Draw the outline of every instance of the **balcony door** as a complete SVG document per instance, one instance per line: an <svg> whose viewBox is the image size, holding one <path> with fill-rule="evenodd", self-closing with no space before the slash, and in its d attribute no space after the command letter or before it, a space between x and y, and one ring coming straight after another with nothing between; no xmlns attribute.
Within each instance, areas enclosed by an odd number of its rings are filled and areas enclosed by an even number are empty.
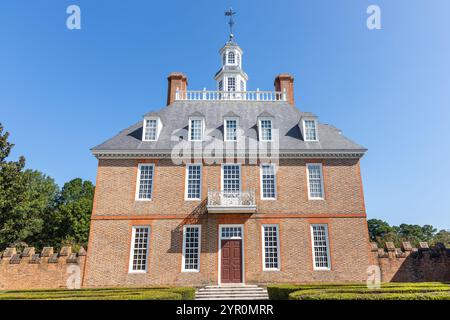
<svg viewBox="0 0 450 320"><path fill-rule="evenodd" d="M233 206L234 205L238 205L241 194L241 166L238 164L224 164L222 167L222 192L223 190L222 197L223 197L222 202L225 205Z"/></svg>

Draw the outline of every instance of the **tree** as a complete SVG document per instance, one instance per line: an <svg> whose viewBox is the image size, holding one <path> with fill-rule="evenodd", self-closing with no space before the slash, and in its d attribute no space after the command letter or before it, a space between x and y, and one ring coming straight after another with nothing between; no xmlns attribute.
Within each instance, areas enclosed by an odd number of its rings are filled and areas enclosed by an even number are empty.
<svg viewBox="0 0 450 320"><path fill-rule="evenodd" d="M424 241L429 242L433 239L435 232L436 234L436 229L430 225L418 226L420 225L401 224L398 228L397 232L400 238L404 241L410 241L412 245L417 246L419 243Z"/></svg>
<svg viewBox="0 0 450 320"><path fill-rule="evenodd" d="M368 223L369 235L371 240L374 241L381 237L382 238L386 236L388 234L393 232L394 230L387 222L377 219L370 219L366 222Z"/></svg>
<svg viewBox="0 0 450 320"><path fill-rule="evenodd" d="M44 221L51 213L55 208L55 201L59 193L59 188L53 179L38 171L32 170L27 170L22 173L22 177L25 182L26 188L21 202L17 203L10 213L10 218L7 224L10 225L17 235L17 239L15 243L21 242L38 247L40 244L47 245L47 239L44 230Z"/></svg>
<svg viewBox="0 0 450 320"><path fill-rule="evenodd" d="M62 243L68 244L87 245L90 225L90 218L92 210L94 191L95 188L91 181L84 181L80 178L76 178L66 183L63 187L60 195L57 201L57 207L46 224L49 234L56 246Z"/></svg>
<svg viewBox="0 0 450 320"><path fill-rule="evenodd" d="M432 241L433 246L434 245L438 243L442 243L446 245L447 248L450 248L450 230L439 230L441 231L437 232Z"/></svg>
<svg viewBox="0 0 450 320"><path fill-rule="evenodd" d="M24 232L17 228L16 220L21 218L19 213L14 211L14 209L17 205L22 202L25 196L26 186L25 178L22 173L22 171L25 165L25 158L21 155L17 161L6 161L14 145L8 141L9 133L4 131L2 124L0 122L0 247L4 247L10 244L21 240L22 235ZM15 216L14 214L19 214L19 216Z"/></svg>

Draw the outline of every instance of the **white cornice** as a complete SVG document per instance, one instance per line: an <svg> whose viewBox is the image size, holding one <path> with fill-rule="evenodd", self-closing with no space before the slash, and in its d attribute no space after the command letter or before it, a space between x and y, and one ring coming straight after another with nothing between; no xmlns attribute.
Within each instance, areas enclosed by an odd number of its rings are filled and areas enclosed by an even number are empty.
<svg viewBox="0 0 450 320"><path fill-rule="evenodd" d="M358 150L295 150L283 151L281 150L277 153L279 158L287 159L306 158L325 158L348 159L358 159L362 157L367 150L363 149ZM95 157L99 159L115 159L138 158L148 158L171 159L173 155L171 151L129 150L93 150L92 152ZM239 158L259 158L258 153L249 151L243 152L237 151L228 155L224 154L223 157L232 156ZM194 158L215 159L214 154L213 156L191 153L193 154L180 156L180 158ZM276 154L268 154L261 157L271 157L275 158Z"/></svg>

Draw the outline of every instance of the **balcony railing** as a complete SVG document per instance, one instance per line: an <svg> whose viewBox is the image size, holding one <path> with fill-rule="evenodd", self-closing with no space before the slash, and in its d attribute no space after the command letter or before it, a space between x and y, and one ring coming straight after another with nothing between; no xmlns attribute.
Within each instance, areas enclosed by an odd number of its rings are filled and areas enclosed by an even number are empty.
<svg viewBox="0 0 450 320"><path fill-rule="evenodd" d="M255 191L252 189L245 191L228 191L208 190L208 197L207 206L208 212L217 213L250 213L256 211L256 204Z"/></svg>
<svg viewBox="0 0 450 320"><path fill-rule="evenodd" d="M230 100L253 101L286 101L286 92L274 91L218 91L196 90L198 91L191 90L185 91L177 90L176 93L175 100L180 101L217 101Z"/></svg>

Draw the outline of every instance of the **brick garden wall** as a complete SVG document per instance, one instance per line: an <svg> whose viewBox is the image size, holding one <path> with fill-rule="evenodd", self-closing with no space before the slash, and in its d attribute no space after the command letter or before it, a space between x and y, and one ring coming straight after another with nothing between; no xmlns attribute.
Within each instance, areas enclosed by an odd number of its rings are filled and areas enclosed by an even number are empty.
<svg viewBox="0 0 450 320"><path fill-rule="evenodd" d="M15 248L7 248L0 256L0 290L48 289L59 288L76 288L80 286L83 275L86 253L83 248L77 253L73 253L70 247L63 247L58 254L50 247L45 247L40 254L36 253L34 248L25 248L22 253L17 253Z"/></svg>
<svg viewBox="0 0 450 320"><path fill-rule="evenodd" d="M413 248L409 242L402 242L402 248L396 248L392 242L387 242L385 248L378 248L376 243L371 243L372 261L381 268L381 282L426 282L431 281L446 282L450 282L450 248L446 248L441 244L434 247L430 248L426 242L421 242L418 248Z"/></svg>

